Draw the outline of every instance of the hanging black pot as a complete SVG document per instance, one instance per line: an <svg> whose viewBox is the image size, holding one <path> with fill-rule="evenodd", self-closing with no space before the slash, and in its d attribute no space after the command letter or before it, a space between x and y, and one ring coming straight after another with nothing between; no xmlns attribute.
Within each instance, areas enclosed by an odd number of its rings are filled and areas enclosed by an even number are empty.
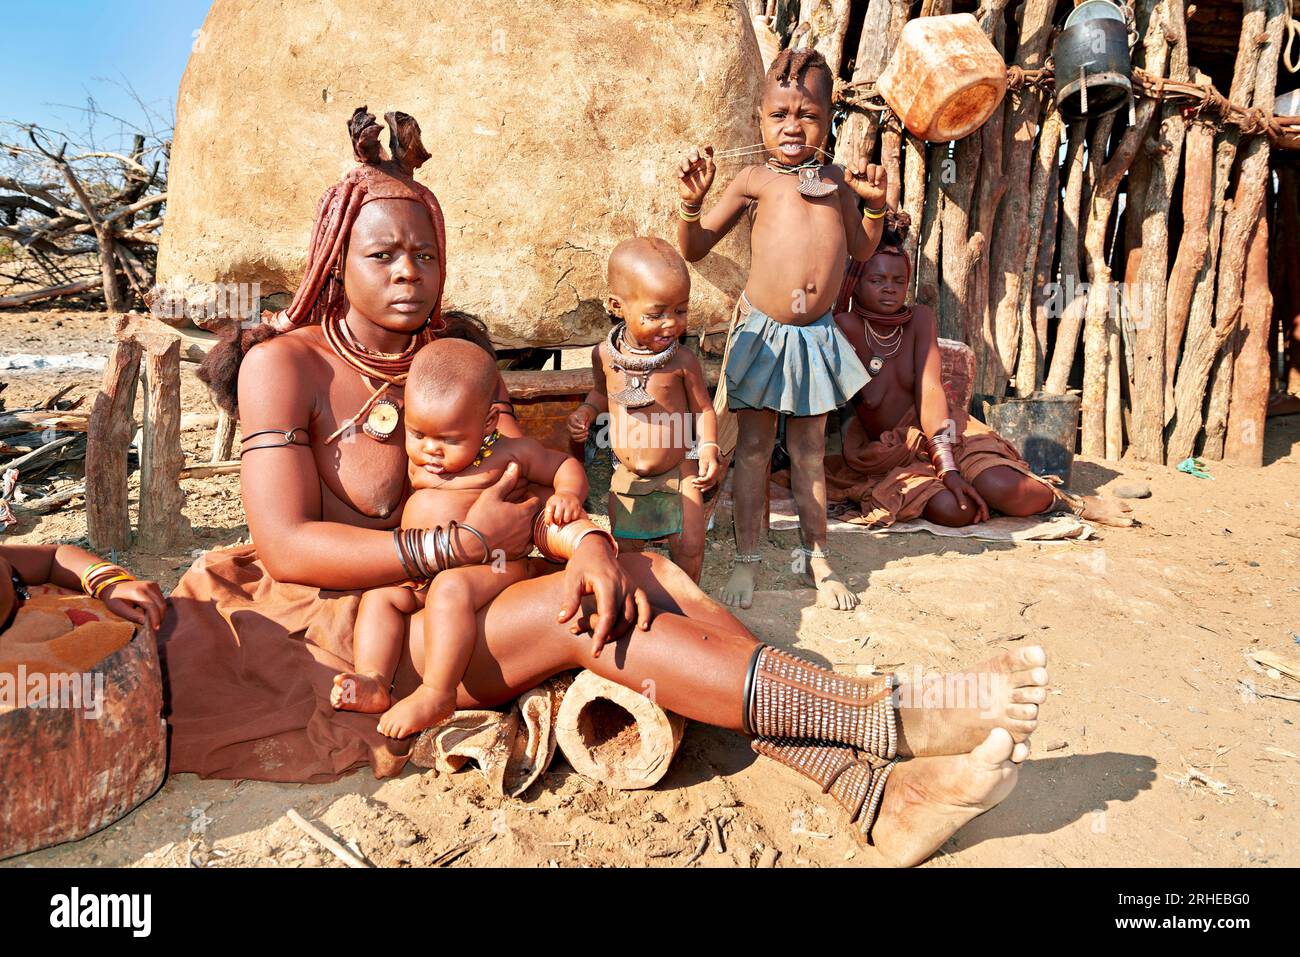
<svg viewBox="0 0 1300 957"><path fill-rule="evenodd" d="M1058 110L1065 119L1074 120L1105 115L1121 108L1129 103L1131 95L1129 42L1124 13L1112 0L1086 0L1071 12L1054 47L1054 68Z"/></svg>

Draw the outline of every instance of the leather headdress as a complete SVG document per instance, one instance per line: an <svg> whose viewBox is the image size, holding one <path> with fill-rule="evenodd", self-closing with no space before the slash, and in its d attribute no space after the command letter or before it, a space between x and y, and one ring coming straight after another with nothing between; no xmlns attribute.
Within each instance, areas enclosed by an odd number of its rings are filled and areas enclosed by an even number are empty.
<svg viewBox="0 0 1300 957"><path fill-rule="evenodd" d="M434 228L441 275L437 301L425 334L435 334L443 329L442 295L445 284L446 262L445 226L440 204L432 191L414 179L413 172L431 157L422 145L419 125L413 117L401 112L386 113L391 157L385 156L379 140L383 128L363 105L356 109L347 125L358 165L322 195L316 214L304 277L288 308L263 318L281 332L300 326L319 322L334 309L343 308L342 260L350 232L361 207L374 200L399 199L420 202L428 209Z"/></svg>

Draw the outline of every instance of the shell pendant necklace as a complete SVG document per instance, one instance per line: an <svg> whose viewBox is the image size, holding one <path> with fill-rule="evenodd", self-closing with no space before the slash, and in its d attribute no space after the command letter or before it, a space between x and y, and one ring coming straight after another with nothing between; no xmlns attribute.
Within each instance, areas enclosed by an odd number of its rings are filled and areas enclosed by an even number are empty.
<svg viewBox="0 0 1300 957"><path fill-rule="evenodd" d="M676 340L667 348L657 353L629 345L626 338L626 323L620 322L609 334L604 345L611 367L625 375L627 383L623 389L609 395L609 399L628 408L639 408L652 404L655 399L643 388L650 374L664 367L676 353L679 344Z"/></svg>
<svg viewBox="0 0 1300 957"><path fill-rule="evenodd" d="M838 188L835 183L822 181L820 173L823 165L821 160L812 158L794 166L781 163L773 158L769 158L766 165L774 172L784 175L794 175L798 176L797 192L807 198L821 198L835 192Z"/></svg>

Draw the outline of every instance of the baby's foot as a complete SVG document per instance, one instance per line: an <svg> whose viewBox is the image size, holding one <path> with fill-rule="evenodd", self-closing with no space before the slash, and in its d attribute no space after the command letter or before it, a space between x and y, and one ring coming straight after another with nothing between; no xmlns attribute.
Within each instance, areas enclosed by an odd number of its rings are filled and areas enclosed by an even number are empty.
<svg viewBox="0 0 1300 957"><path fill-rule="evenodd" d="M1017 743L1024 740L1036 729L1039 710L1049 693L1045 651L1038 645L1008 651L962 672L927 676L918 683L901 683L897 691L900 755L962 755L983 740L995 728L1005 729Z"/></svg>
<svg viewBox="0 0 1300 957"><path fill-rule="evenodd" d="M733 566L732 574L721 590L719 597L723 604L734 607L747 608L752 606L757 564L751 563L736 562Z"/></svg>
<svg viewBox="0 0 1300 957"><path fill-rule="evenodd" d="M860 600L857 594L839 578L824 557L808 557L807 567L803 574L804 580L818 590L818 603L829 608L845 611L851 610L857 606Z"/></svg>
<svg viewBox="0 0 1300 957"><path fill-rule="evenodd" d="M394 738L404 738L429 728L451 715L455 708L455 691L445 692L422 684L417 690L388 709L379 720L378 729L384 735Z"/></svg>
<svg viewBox="0 0 1300 957"><path fill-rule="evenodd" d="M353 711L364 713L379 713L385 711L391 704L388 683L380 674L341 673L334 676L330 697L331 704L335 709Z"/></svg>
<svg viewBox="0 0 1300 957"><path fill-rule="evenodd" d="M879 852L897 866L915 866L928 858L964 825L1005 799L1016 785L1020 763L1030 755L1028 742L1015 743L1004 729L994 729L969 753L951 756L921 758L900 762L893 770L885 786L881 807L872 831L872 840Z"/></svg>

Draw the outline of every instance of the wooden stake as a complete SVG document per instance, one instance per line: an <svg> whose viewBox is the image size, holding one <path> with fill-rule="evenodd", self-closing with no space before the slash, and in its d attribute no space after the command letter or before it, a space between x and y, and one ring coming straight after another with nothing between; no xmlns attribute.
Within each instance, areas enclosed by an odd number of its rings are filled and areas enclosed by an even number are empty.
<svg viewBox="0 0 1300 957"><path fill-rule="evenodd" d="M1019 395L1028 396L1038 389L1042 380L1046 346L1046 303L1042 300L1045 289L1053 274L1060 204L1058 152L1064 124L1057 110L1050 109L1038 138L1038 146L1031 181L1028 225L1035 241L1028 244L1020 278L1016 285L1018 292L1017 313L1021 331L1021 343L1018 352L1016 387Z"/></svg>
<svg viewBox="0 0 1300 957"><path fill-rule="evenodd" d="M1239 330L1224 451L1224 459L1238 464L1258 467L1263 465L1263 438L1270 390L1269 333L1272 328L1273 297L1269 287L1268 253L1269 247L1269 224L1266 216L1261 216L1251 241L1247 258L1242 320Z"/></svg>
<svg viewBox="0 0 1300 957"><path fill-rule="evenodd" d="M939 292L939 336L965 342L975 351L977 370L982 360L982 338L976 318L970 314L971 267L973 259L971 211L982 149L981 135L973 134L956 143L953 159L955 175L945 176L940 188L944 194L942 217L942 271Z"/></svg>
<svg viewBox="0 0 1300 957"><path fill-rule="evenodd" d="M1078 285L1081 279L1080 244L1082 201L1084 178L1084 145L1087 129L1086 120L1070 123L1066 162L1067 178L1064 200L1060 215L1060 291L1056 301L1062 308L1044 391L1053 394L1065 394L1083 326L1085 301L1078 293Z"/></svg>
<svg viewBox="0 0 1300 957"><path fill-rule="evenodd" d="M1174 392L1175 374L1190 313L1195 282L1207 260L1210 246L1209 227L1214 218L1211 202L1214 173L1214 130L1207 122L1196 121L1187 130L1184 143L1183 230L1167 287L1164 425L1168 425L1174 414ZM1195 81L1200 83L1205 77L1196 70Z"/></svg>
<svg viewBox="0 0 1300 957"><path fill-rule="evenodd" d="M100 391L95 398L88 426L88 442L85 462L88 537L94 550L102 554L125 550L130 544L127 479L127 459L129 444L135 429L131 411L141 358L141 346L134 337L128 335L117 338L106 365Z"/></svg>
<svg viewBox="0 0 1300 957"><path fill-rule="evenodd" d="M184 459L180 444L180 341L175 338L147 341L144 359L145 398L141 470L139 521L140 543L147 548L161 551L178 543L189 530L189 523L183 514L184 496L178 480Z"/></svg>
<svg viewBox="0 0 1300 957"><path fill-rule="evenodd" d="M1226 316L1239 321L1242 312L1247 248L1263 212L1269 173L1270 142L1265 136L1253 135L1241 151L1242 157L1232 207L1225 220L1215 309L1220 321ZM1246 89L1253 90L1252 106L1271 114L1281 36L1290 11L1287 0L1267 0L1266 17L1259 47L1257 70L1252 72ZM1222 458L1233 369L1231 360L1225 352L1220 358L1209 410L1206 417L1204 455L1208 458Z"/></svg>
<svg viewBox="0 0 1300 957"><path fill-rule="evenodd" d="M1007 105L1004 101L980 129L981 152L976 199L975 229L980 238L977 244L979 252L972 262L968 305L975 333L978 337L976 391L999 400L1004 394L1019 342L1017 337L1012 337L1008 356L999 352L990 302L990 255L994 238L1002 229L997 213L1007 186L1003 157L1003 134ZM1004 13L1008 0L989 0L980 7L983 14L981 25L1000 54L1004 52L1006 31Z"/></svg>
<svg viewBox="0 0 1300 957"><path fill-rule="evenodd" d="M897 120L892 120L882 134L880 164L884 167L887 177L886 204L892 208L898 208L902 190L902 165L901 154L902 134Z"/></svg>
<svg viewBox="0 0 1300 957"><path fill-rule="evenodd" d="M1027 89L1009 95L1004 105L1006 134L1003 163L1005 167L1004 194L997 215L997 227L992 233L989 257L989 325L995 354L1005 374L1016 367L1020 349L1033 340L1024 333L1033 329L1032 324L1022 324L1021 289L1026 273L1032 278L1033 266L1025 267L1026 258L1036 253L1044 198L1034 193L1033 183L1027 192L1019 186L1031 180L1031 166L1035 177L1040 175L1035 163L1035 144L1044 103L1039 92ZM1025 69L1041 68L1051 30L1050 17L1055 4L1052 0L1026 0L1019 8L1020 31L1015 63ZM1031 207L1037 202L1039 218L1032 218ZM1051 113L1059 124L1059 114ZM1059 125L1055 136L1059 143Z"/></svg>
<svg viewBox="0 0 1300 957"><path fill-rule="evenodd" d="M1141 461L1163 462L1164 447L1164 399L1166 378L1169 211L1182 154L1186 125L1178 104L1160 105L1163 119L1155 132L1156 147L1150 161L1142 214L1140 267L1135 297L1139 304L1133 345L1132 452ZM1147 71L1155 76L1163 75L1166 61L1170 79L1186 82L1188 73L1184 0L1158 0L1151 14L1145 40Z"/></svg>
<svg viewBox="0 0 1300 957"><path fill-rule="evenodd" d="M216 430L211 449L210 462L215 463L231 458L236 428L235 420L227 410L221 409L218 415Z"/></svg>
<svg viewBox="0 0 1300 957"><path fill-rule="evenodd" d="M919 247L926 192L926 172L927 150L925 142L905 133L903 148L904 185L903 192L903 208L910 218L912 224L904 243L905 252L912 263L918 263L917 252ZM912 283L917 281L917 270L913 270Z"/></svg>
<svg viewBox="0 0 1300 957"><path fill-rule="evenodd" d="M1239 131L1230 126L1220 134L1216 142L1210 207L1209 242L1206 259L1195 280L1184 345L1175 383L1174 411L1169 423L1166 440L1166 462L1176 463L1192 455L1202 425L1206 386L1221 347L1235 327L1238 317L1237 311L1225 313L1218 303L1216 284L1224 271L1227 233L1224 201L1237 150ZM1241 31L1229 99L1239 103L1249 102L1254 88L1265 31L1269 0L1244 0ZM1235 268L1244 271L1245 242L1242 238L1240 257Z"/></svg>
<svg viewBox="0 0 1300 957"><path fill-rule="evenodd" d="M883 71L896 45L907 16L908 0L869 0L856 57L852 80L855 84L875 81ZM855 161L864 147L869 157L873 153L879 126L879 113L851 109L836 138L835 161L843 164Z"/></svg>
<svg viewBox="0 0 1300 957"><path fill-rule="evenodd" d="M916 302L926 305L939 314L939 272L941 248L942 208L944 197L941 187L942 179L950 175L952 162L948 155L947 144L939 144L930 150L926 181L923 213L920 223L919 246L916 271Z"/></svg>
<svg viewBox="0 0 1300 957"><path fill-rule="evenodd" d="M1111 162L1103 164L1114 123L1115 113L1098 119L1089 149L1089 165L1097 168L1097 179L1087 216L1084 241L1090 285L1087 292L1084 333L1084 370L1081 415L1081 450L1083 455L1099 458L1105 457L1105 425L1109 326L1114 320L1110 313L1111 273L1105 254L1104 246L1119 181L1136 151L1136 143L1128 154L1123 167L1116 176L1115 164L1121 157L1119 148Z"/></svg>
<svg viewBox="0 0 1300 957"><path fill-rule="evenodd" d="M824 56L834 77L839 75L850 11L850 0L802 0L800 17L801 21L810 22L813 28L814 48Z"/></svg>

